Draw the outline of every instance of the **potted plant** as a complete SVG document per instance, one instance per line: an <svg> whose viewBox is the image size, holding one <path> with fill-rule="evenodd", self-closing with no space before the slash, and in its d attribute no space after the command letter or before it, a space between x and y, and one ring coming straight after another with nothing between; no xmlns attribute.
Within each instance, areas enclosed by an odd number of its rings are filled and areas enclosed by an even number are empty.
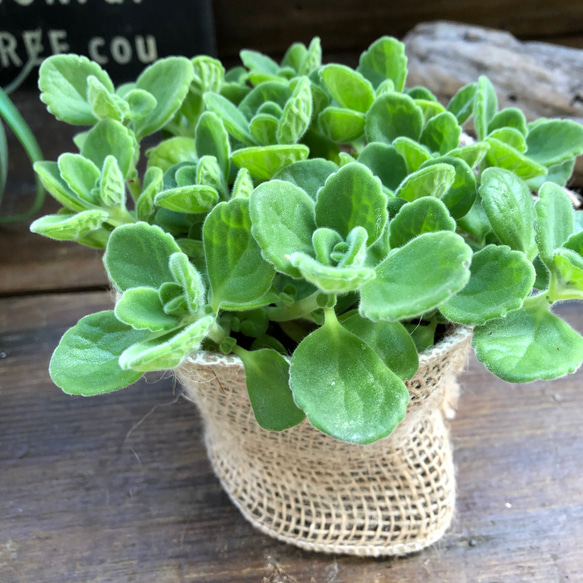
<svg viewBox="0 0 583 583"><path fill-rule="evenodd" d="M241 51L243 66L226 72L220 62L207 56L163 58L146 69L136 81L116 88L98 64L71 54L46 59L40 71L41 98L59 120L91 128L75 136L78 152L62 154L56 162L37 162L35 169L46 188L64 208L31 224L34 233L105 249L104 264L117 297L114 309L87 316L64 335L51 360L50 373L55 383L69 394L94 395L124 388L149 371L174 369L203 413L207 448L216 473L243 514L265 532L308 549L368 555L402 554L425 547L441 536L451 521L454 499L454 474L445 413L455 398L456 380L471 336L478 359L497 376L512 383L551 379L576 371L583 361L583 338L551 311L555 302L583 298L583 219L563 189L583 148L583 127L571 121L543 119L529 124L517 108L498 110L495 90L485 77L461 89L445 108L426 87L405 88L406 58L402 43L384 36L363 52L356 70L339 64L322 65L319 40L291 45L280 64L255 51ZM472 119L475 142L462 135L462 125ZM152 146L143 153L144 139L161 132Z"/></svg>

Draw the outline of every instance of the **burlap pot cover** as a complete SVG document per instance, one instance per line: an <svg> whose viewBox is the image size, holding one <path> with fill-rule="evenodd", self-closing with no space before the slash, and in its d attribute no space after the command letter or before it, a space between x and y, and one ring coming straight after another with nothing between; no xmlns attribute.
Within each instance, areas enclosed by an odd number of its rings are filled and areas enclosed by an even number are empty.
<svg viewBox="0 0 583 583"><path fill-rule="evenodd" d="M309 550L365 556L401 555L420 550L438 540L451 523L455 500L455 480L451 444L446 416L453 411L458 392L456 377L464 365L471 332L468 328L459 328L421 356L419 371L407 384L411 397L406 418L388 438L366 446L347 444L318 432L307 421L280 433L264 431L256 423L246 390L243 363L236 357L202 352L192 357L176 371L188 397L199 406L204 422L206 448L214 470L232 501L255 527L275 538Z"/></svg>

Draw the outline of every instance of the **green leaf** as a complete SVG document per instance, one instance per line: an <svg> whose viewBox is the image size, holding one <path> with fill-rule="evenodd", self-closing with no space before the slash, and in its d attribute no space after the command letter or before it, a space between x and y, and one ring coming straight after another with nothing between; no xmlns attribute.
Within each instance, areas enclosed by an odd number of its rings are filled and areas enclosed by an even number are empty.
<svg viewBox="0 0 583 583"><path fill-rule="evenodd" d="M226 180L229 175L231 150L229 141L229 137L222 121L213 112L204 112L199 119L195 131L195 151L199 158L209 155L216 158Z"/></svg>
<svg viewBox="0 0 583 583"><path fill-rule="evenodd" d="M378 141L391 144L394 139L403 136L417 141L420 137L423 126L423 115L421 110L409 96L397 93L388 93L380 96L376 99L367 113L365 131L366 138L369 142Z"/></svg>
<svg viewBox="0 0 583 583"><path fill-rule="evenodd" d="M504 317L508 313L521 307L525 298L530 294L535 280L535 269L522 252L511 251L509 247L491 245L474 254L470 268L471 275L468 284L457 294L440 306L440 310L448 320L469 325L481 325L494 318Z"/></svg>
<svg viewBox="0 0 583 583"><path fill-rule="evenodd" d="M489 134L498 129L503 128L512 128L517 130L524 136L526 136L528 131L527 126L526 119L523 112L517 108L506 108L497 113L496 114L489 123L488 128L488 132Z"/></svg>
<svg viewBox="0 0 583 583"><path fill-rule="evenodd" d="M370 81L375 89L383 82L389 78L394 84L395 91L399 92L403 90L407 73L407 59L404 44L394 38L385 36L372 43L366 51L361 54L357 71Z"/></svg>
<svg viewBox="0 0 583 583"><path fill-rule="evenodd" d="M345 267L325 265L303 252L293 252L289 258L291 265L298 270L302 277L314 285L323 292L327 294L344 294L358 289L366 282L374 278L375 274L375 270L367 267Z"/></svg>
<svg viewBox="0 0 583 583"><path fill-rule="evenodd" d="M395 195L410 202L419 198L427 196L432 196L436 198L441 198L448 191L455 181L456 175L455 169L451 164L440 163L422 168L407 176L403 182L399 185Z"/></svg>
<svg viewBox="0 0 583 583"><path fill-rule="evenodd" d="M282 111L288 99L292 96L292 92L289 87L289 83L282 79L269 81L260 84L248 93L238 106L239 111L248 119L252 119L259 111L263 105L268 104L277 105Z"/></svg>
<svg viewBox="0 0 583 583"><path fill-rule="evenodd" d="M305 191L291 183L274 180L258 186L251 195L249 209L252 222L252 234L260 246L264 257L274 265L278 271L296 278L301 278L300 272L290 264L286 257L295 252L303 252L309 255L313 255L312 234L316 230L315 215L315 204Z"/></svg>
<svg viewBox="0 0 583 583"><path fill-rule="evenodd" d="M191 83L194 77L194 71L192 63L184 57L168 57L156 61L146 69L139 77L136 84L136 89L144 90L151 94L156 100L156 106L150 113L134 121L134 130L138 141L162 128L179 109L187 94Z"/></svg>
<svg viewBox="0 0 583 583"><path fill-rule="evenodd" d="M194 142L191 138L179 137L174 137L165 140L156 146L146 151L146 155L148 158L148 168L155 167L161 168L164 172L176 164L184 162L197 162Z"/></svg>
<svg viewBox="0 0 583 583"><path fill-rule="evenodd" d="M121 370L118 361L119 357L127 347L143 339L147 333L134 330L116 319L113 311L104 311L84 317L73 327L65 333L52 356L49 371L53 382L67 394L89 396L119 390L135 382L142 376L141 372Z"/></svg>
<svg viewBox="0 0 583 583"><path fill-rule="evenodd" d="M500 319L492 320L482 326L475 328L472 342L478 358L493 374L509 382L528 382L540 379L549 380L577 371L583 360L583 338L565 322L551 313L547 305L534 298L532 302Z"/></svg>
<svg viewBox="0 0 583 583"><path fill-rule="evenodd" d="M304 44L300 42L296 42L291 45L287 50L282 60L281 65L283 67L290 67L298 73L301 65L307 54L307 49Z"/></svg>
<svg viewBox="0 0 583 583"><path fill-rule="evenodd" d="M583 299L583 257L578 253L570 249L560 249L555 252L551 271L556 275L557 282L551 281L551 290L555 295L557 300L570 299Z"/></svg>
<svg viewBox="0 0 583 583"><path fill-rule="evenodd" d="M458 219L468 213L473 204L476 199L477 193L477 186L475 176L470 166L462 159L448 155L441 157L432 159L424 163L420 168L425 168L437 164L445 163L453 167L455 171L455 178L453 183L447 191L441 197L442 201L448 209L453 218Z"/></svg>
<svg viewBox="0 0 583 583"><path fill-rule="evenodd" d="M366 118L364 114L352 110L329 106L322 111L318 117L318 122L320 129L325 136L331 140L338 143L349 143L363 136Z"/></svg>
<svg viewBox="0 0 583 583"><path fill-rule="evenodd" d="M250 131L254 141L264 146L276 144L277 140L278 118L268 114L257 114L252 120L250 124Z"/></svg>
<svg viewBox="0 0 583 583"><path fill-rule="evenodd" d="M322 227L315 230L312 237L313 248L314 248L316 259L320 264L327 265L333 265L332 261L330 257L336 245L343 242L343 238L335 230L324 227Z"/></svg>
<svg viewBox="0 0 583 583"><path fill-rule="evenodd" d="M549 167L547 174L537 176L527 180L528 187L537 192L545 182L552 182L561 186L566 186L573 173L575 165L576 159L572 158L562 163L555 165Z"/></svg>
<svg viewBox="0 0 583 583"><path fill-rule="evenodd" d="M368 245L374 243L380 236L389 217L386 209L387 197L383 192L380 180L374 176L366 166L358 163L354 163L343 167L328 178L323 188L319 191L315 208L316 214L316 224L320 227L326 227L336 230L345 240L353 228L359 226L364 227L368 234Z"/></svg>
<svg viewBox="0 0 583 583"><path fill-rule="evenodd" d="M404 417L409 397L407 389L401 380L387 368L374 351L364 342L341 326L335 319L327 317L325 325L311 333L297 347L292 357L290 371L290 384L295 402L306 414L311 424L321 431L345 442L363 444L371 443L389 435Z"/></svg>
<svg viewBox="0 0 583 583"><path fill-rule="evenodd" d="M254 141L250 134L248 121L238 108L221 95L213 93L206 93L202 96L208 109L219 117L223 123L225 128L234 138L247 145L253 145Z"/></svg>
<svg viewBox="0 0 583 583"><path fill-rule="evenodd" d="M455 231L456 224L443 202L432 197L424 197L413 202L408 203L402 206L398 213L390 223L390 244L391 248L401 247L416 237L424 233L430 232L447 231Z"/></svg>
<svg viewBox="0 0 583 583"><path fill-rule="evenodd" d="M101 210L88 210L74 214L68 214L48 215L35 220L30 227L31 232L54 239L62 241L70 241L77 240L90 232L98 229L108 218L108 212Z"/></svg>
<svg viewBox="0 0 583 583"><path fill-rule="evenodd" d="M466 162L470 168L474 168L480 164L485 157L491 145L486 142L479 142L473 144L452 150L446 154L450 157L455 157L461 159Z"/></svg>
<svg viewBox="0 0 583 583"><path fill-rule="evenodd" d="M221 168L217 160L214 156L208 155L199 159L196 171L196 183L209 187L210 187L226 197L228 194L228 188L226 184L226 180ZM177 176L180 171L179 169Z"/></svg>
<svg viewBox="0 0 583 583"><path fill-rule="evenodd" d="M155 205L154 201L156 196L163 188L163 173L160 168L153 166L147 170L144 178L143 189L136 203L136 212L138 220L143 221L151 221L155 210Z"/></svg>
<svg viewBox="0 0 583 583"><path fill-rule="evenodd" d="M125 183L115 157L110 155L105 158L103 167L100 188L100 194L101 200L106 207L120 207L125 206Z"/></svg>
<svg viewBox="0 0 583 583"><path fill-rule="evenodd" d="M234 198L243 198L248 199L250 195L254 188L254 185L251 176L249 172L246 168L241 168L238 172L234 183L232 188L231 197Z"/></svg>
<svg viewBox="0 0 583 583"><path fill-rule="evenodd" d="M251 71L263 73L269 76L277 76L280 68L278 64L269 57L259 52L251 50L241 50L239 54L242 62Z"/></svg>
<svg viewBox="0 0 583 583"><path fill-rule="evenodd" d="M539 198L535 205L536 216L535 229L535 237L541 259L549 268L552 264L554 251L562 246L574 232L574 224L573 207L567 194L561 187L552 183L546 183L540 188Z"/></svg>
<svg viewBox="0 0 583 583"><path fill-rule="evenodd" d="M281 117L278 124L277 133L277 139L280 144L295 144L304 134L309 127L312 111L312 99L311 95L310 82L307 77L302 77L298 81L292 95L286 103Z"/></svg>
<svg viewBox="0 0 583 583"><path fill-rule="evenodd" d="M498 107L498 102L496 92L492 84L486 76L480 76L478 82L474 99L473 110L474 124L477 136L481 140L485 139L488 133L488 126L496 114Z"/></svg>
<svg viewBox="0 0 583 583"><path fill-rule="evenodd" d="M307 158L310 151L308 147L302 144L293 144L291 145L284 145L262 146L243 148L234 152L231 159L240 168L246 168L254 178L265 180L269 180L282 169L293 163Z"/></svg>
<svg viewBox="0 0 583 583"><path fill-rule="evenodd" d="M69 186L61 176L57 162L47 161L36 161L33 166L44 188L60 203L66 208L76 212L87 210L88 207L93 206L85 201L81 200L79 196L72 191Z"/></svg>
<svg viewBox="0 0 583 583"><path fill-rule="evenodd" d="M95 195L94 190L101 176L100 169L91 161L79 154L64 153L60 155L57 162L60 174L72 191L85 201L93 205L99 205L99 199Z"/></svg>
<svg viewBox="0 0 583 583"><path fill-rule="evenodd" d="M201 342L206 336L210 327L214 320L213 316L208 315L177 331L173 331L166 334L135 343L124 351L119 358L120 367L125 370L132 370L146 372L173 368L177 366L192 352L199 349Z"/></svg>
<svg viewBox="0 0 583 583"><path fill-rule="evenodd" d="M190 262L186 253L175 253L170 256L169 267L174 277L175 281L179 283L186 301L189 312L194 315L204 308L205 298L205 286L201 275L197 270Z"/></svg>
<svg viewBox="0 0 583 583"><path fill-rule="evenodd" d="M184 213L204 213L209 211L217 204L219 197L217 191L212 187L204 185L194 185L192 186L185 186L163 191L156 195L154 200L154 204L173 211Z"/></svg>
<svg viewBox="0 0 583 583"><path fill-rule="evenodd" d="M471 83L460 88L458 91L450 101L447 107L448 111L455 115L459 124L462 125L470 118L473 113L475 95L478 87L478 83Z"/></svg>
<svg viewBox="0 0 583 583"><path fill-rule="evenodd" d="M469 268L472 252L459 235L451 232L439 232L437 233L426 233L408 242L405 246L391 251L389 255L376 269L376 279L365 284L361 290L361 303L359 308L361 315L373 321L382 320L396 321L417 316L437 307L463 288L469 280L470 273Z"/></svg>
<svg viewBox="0 0 583 583"><path fill-rule="evenodd" d="M110 93L114 91L113 85L107 73L96 63L82 56L72 55L54 55L44 60L39 71L39 87L41 91L41 100L46 104L49 111L58 119L74 125L93 125L97 119L87 98L89 77L94 76Z"/></svg>
<svg viewBox="0 0 583 583"><path fill-rule="evenodd" d="M526 139L527 147L526 155L537 163L547 166L559 164L583 153L583 126L575 121L554 119L555 120L542 120L533 127L531 126Z"/></svg>
<svg viewBox="0 0 583 583"><path fill-rule="evenodd" d="M407 176L407 167L404 159L399 153L395 147L387 144L375 142L368 145L363 149L358 158L358 162L368 167L372 172L376 176L380 179L383 185L391 190L395 190L399 185Z"/></svg>
<svg viewBox="0 0 583 583"><path fill-rule="evenodd" d="M492 230L489 220L483 208L479 197L477 197L468 213L457 220L458 225L469 234L474 237L479 245L483 246L485 238Z"/></svg>
<svg viewBox="0 0 583 583"><path fill-rule="evenodd" d="M433 117L428 121L423 130L420 139L420 143L428 147L431 151L438 152L443 155L458 146L461 133L461 129L454 115L449 112L444 112Z"/></svg>
<svg viewBox="0 0 583 583"><path fill-rule="evenodd" d="M281 431L297 425L305 419L305 415L302 410L298 408L294 402L292 393L289 387L289 362L275 350L267 349L250 351L236 350L236 354L240 357L244 365L247 389L256 420L263 429L274 431Z"/></svg>
<svg viewBox="0 0 583 583"><path fill-rule="evenodd" d="M414 102L421 110L423 114L424 125L428 123L432 119L440 114L444 113L448 113L443 105L437 102L432 100L426 100L422 99L414 98ZM458 145L456 142L456 146ZM457 126L457 119L456 124Z"/></svg>
<svg viewBox="0 0 583 583"><path fill-rule="evenodd" d="M150 287L158 289L163 283L174 280L168 265L171 254L181 251L171 235L163 232L159 227L143 223L134 223L120 226L114 230L109 240L106 252L103 259L109 278L117 290L122 292L135 287Z"/></svg>
<svg viewBox="0 0 583 583"><path fill-rule="evenodd" d="M126 94L124 97L130 110L126 114L127 118L135 121L144 117L151 113L157 106L157 100L150 92L142 89L133 89Z"/></svg>
<svg viewBox="0 0 583 583"><path fill-rule="evenodd" d="M546 174L547 168L529 158L511 146L493 137L487 137L487 143L491 146L486 155L486 161L489 165L507 169L515 174L520 178L526 180Z"/></svg>
<svg viewBox="0 0 583 583"><path fill-rule="evenodd" d="M573 234L563 243L563 247L567 249L571 249L583 257L583 231L578 231Z"/></svg>
<svg viewBox="0 0 583 583"><path fill-rule="evenodd" d="M203 229L203 239L208 275L212 291L212 304L216 311L222 302L237 303L246 303L263 296L270 288L275 272L272 266L263 259L260 248L251 234L251 221L249 213L249 200L237 198L227 203L218 204L206 218Z"/></svg>
<svg viewBox="0 0 583 583"><path fill-rule="evenodd" d="M171 330L175 328L179 325L179 319L164 312L162 303L157 290L152 288L143 287L127 289L118 301L115 308L115 315L117 319L137 330L147 330L155 332L165 330Z"/></svg>
<svg viewBox="0 0 583 583"><path fill-rule="evenodd" d="M519 152L522 153L526 151L526 142L522 133L518 129L507 127L496 129L490 132L488 139L494 138L510 146Z"/></svg>
<svg viewBox="0 0 583 583"><path fill-rule="evenodd" d="M400 137L393 140L393 145L406 162L407 173L412 173L419 169L422 164L431 158L431 153L423 146L410 138Z"/></svg>
<svg viewBox="0 0 583 583"><path fill-rule="evenodd" d="M402 324L398 322L373 322L355 313L342 321L342 326L368 344L377 354L390 370L403 380L411 378L417 372L419 365L418 352L410 335Z"/></svg>
<svg viewBox="0 0 583 583"><path fill-rule="evenodd" d="M134 157L135 144L134 139L130 131L120 123L111 119L107 119L99 122L89 131L83 143L81 150L81 154L86 158L93 162L98 168L103 168L107 156L111 155L115 157L123 177L127 177L131 168Z"/></svg>
<svg viewBox="0 0 583 583"><path fill-rule="evenodd" d="M364 114L368 111L375 98L375 92L370 82L359 73L346 66L337 64L328 64L320 70L320 76L332 98L339 104L341 108L347 108Z"/></svg>
<svg viewBox="0 0 583 583"><path fill-rule="evenodd" d="M316 200L318 190L322 187L329 176L338 170L338 166L331 161L319 158L314 158L290 164L277 173L273 178L275 180L283 180L291 183L303 189L312 199Z"/></svg>
<svg viewBox="0 0 583 583"><path fill-rule="evenodd" d="M200 95L206 92L219 92L221 89L225 80L225 70L220 61L206 55L199 55L191 59L191 63L193 68L194 74L191 86L191 90Z"/></svg>
<svg viewBox="0 0 583 583"><path fill-rule="evenodd" d="M319 37L314 37L310 43L306 54L298 71L299 75L308 75L319 68L321 65L322 57L322 53L320 39Z"/></svg>
<svg viewBox="0 0 583 583"><path fill-rule="evenodd" d="M479 190L484 208L494 232L501 242L515 250L522 251L530 261L537 255L537 248L534 235L534 222L536 218L533 199L526 184L510 171L497 168L487 168L482 175L482 180Z"/></svg>
<svg viewBox="0 0 583 583"><path fill-rule="evenodd" d="M96 119L105 119L109 118L119 121L123 120L125 111L121 109L120 104L125 104L123 101L116 97L114 93L104 86L94 75L90 75L87 79L87 98Z"/></svg>

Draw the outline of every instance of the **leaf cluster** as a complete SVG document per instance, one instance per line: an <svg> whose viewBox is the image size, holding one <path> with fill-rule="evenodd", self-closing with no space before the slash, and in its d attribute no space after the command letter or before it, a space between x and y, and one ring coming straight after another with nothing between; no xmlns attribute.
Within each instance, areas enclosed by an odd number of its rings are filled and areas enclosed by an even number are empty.
<svg viewBox="0 0 583 583"><path fill-rule="evenodd" d="M60 55L47 59L40 70L41 98L53 114L67 123L91 126L74 139L79 151L34 166L45 187L64 207L57 215L37 219L30 228L41 235L106 249L103 262L118 297L115 309L88 316L66 333L51 359L51 377L65 392L86 395L122 389L146 372L176 367L197 349L234 353L243 360L251 403L260 426L279 432L305 419L322 431L344 441L365 444L388 436L404 416L409 394L404 384L418 369L418 353L432 346L451 324L472 326L477 357L497 376L513 383L554 378L575 371L583 362L583 338L550 310L557 301L583 298L583 219L562 188L570 177L576 156L583 154L583 127L571 121L543 119L528 124L518 108L498 109L495 90L485 76L461 89L445 107L424 87L405 88L407 61L402 43L384 36L363 52L356 70L339 64L323 65L319 39L291 46L280 63L254 51L241 51L242 66L226 71L218 60L207 57L161 59L145 70L135 83L114 87L106 72L83 57ZM477 140L460 147L463 125L472 123ZM143 153L142 142L148 136L160 140Z"/></svg>

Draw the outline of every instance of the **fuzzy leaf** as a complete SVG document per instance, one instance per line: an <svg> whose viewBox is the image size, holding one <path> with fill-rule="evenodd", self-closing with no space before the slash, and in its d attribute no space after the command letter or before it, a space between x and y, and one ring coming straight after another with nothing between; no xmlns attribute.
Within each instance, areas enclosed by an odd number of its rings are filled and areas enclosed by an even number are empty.
<svg viewBox="0 0 583 583"><path fill-rule="evenodd" d="M191 62L183 57L168 57L158 60L148 67L139 77L136 84L136 89L146 91L152 95L156 101L156 106L150 113L134 121L134 130L138 141L162 128L179 109L188 92L190 84L194 77L194 70Z"/></svg>
<svg viewBox="0 0 583 583"><path fill-rule="evenodd" d="M388 215L386 210L387 198L383 192L380 180L372 175L369 169L361 164L355 163L343 167L328 178L325 185L318 193L316 205L316 224L320 227L326 227L336 230L345 240L354 227L361 226L368 232L368 245L374 243L380 236L388 219Z"/></svg>
<svg viewBox="0 0 583 583"><path fill-rule="evenodd" d="M264 257L274 265L278 271L296 278L301 278L300 272L290 264L286 257L295 252L302 252L309 255L313 255L312 234L316 230L315 215L315 205L312 199L299 187L287 182L274 180L260 185L251 194L249 207L252 224L252 230L253 236L259 244Z"/></svg>
<svg viewBox="0 0 583 583"><path fill-rule="evenodd" d="M377 142L368 145L363 149L358 158L358 162L368 167L372 172L376 176L380 179L383 185L391 190L395 190L407 176L407 166L405 161L394 146Z"/></svg>
<svg viewBox="0 0 583 583"><path fill-rule="evenodd" d="M131 132L119 122L110 119L106 119L99 122L89 131L83 143L81 150L81 154L86 158L90 160L99 168L102 169L106 158L110 155L114 156L124 179L128 176L133 161L135 144Z"/></svg>
<svg viewBox="0 0 583 583"><path fill-rule="evenodd" d="M554 251L562 246L574 232L574 226L573 207L567 193L560 187L551 183L545 183L540 190L538 200L535 205L536 216L535 231L535 237L541 259L549 268L552 263Z"/></svg>
<svg viewBox="0 0 583 583"><path fill-rule="evenodd" d="M164 172L176 164L184 162L197 162L197 157L195 151L194 141L190 138L180 137L173 137L162 142L156 146L146 151L146 155L148 158L148 168L155 167L161 168Z"/></svg>
<svg viewBox="0 0 583 583"><path fill-rule="evenodd" d="M448 191L455 181L456 173L454 168L450 164L438 163L425 168L421 168L412 174L408 175L399 186L395 195L410 202L422 197L429 196L440 198Z"/></svg>
<svg viewBox="0 0 583 583"><path fill-rule="evenodd" d="M366 119L365 134L369 142L378 141L391 144L394 139L403 136L416 140L420 137L423 125L423 115L421 110L409 96L397 93L388 93L380 96L376 99L367 114Z"/></svg>
<svg viewBox="0 0 583 583"><path fill-rule="evenodd" d="M273 178L276 180L283 180L291 183L301 188L314 200L316 200L318 190L322 187L329 176L338 170L338 166L331 161L319 158L314 158L293 163L287 166L277 173Z"/></svg>
<svg viewBox="0 0 583 583"><path fill-rule="evenodd" d="M488 133L488 125L497 113L498 103L496 92L492 84L486 76L480 76L477 85L476 92L474 96L473 110L474 124L477 136L481 140L485 139Z"/></svg>
<svg viewBox="0 0 583 583"><path fill-rule="evenodd" d="M227 203L218 204L206 218L203 229L203 239L208 275L212 292L212 304L217 310L222 302L237 303L244 303L252 301L264 295L270 288L275 272L272 266L263 259L260 248L251 234L251 222L249 214L249 201L242 198L236 198Z"/></svg>
<svg viewBox="0 0 583 583"><path fill-rule="evenodd" d="M206 336L214 318L208 315L177 331L173 331L161 336L150 338L134 344L125 350L119 358L119 364L122 369L146 372L169 369L177 366L192 352L199 349L201 342Z"/></svg>
<svg viewBox="0 0 583 583"><path fill-rule="evenodd" d="M156 195L154 201L155 204L173 211L184 213L202 213L210 211L216 205L219 197L217 192L213 187L203 185L188 186L180 187L163 191Z"/></svg>
<svg viewBox="0 0 583 583"><path fill-rule="evenodd" d="M486 142L479 142L455 149L448 152L448 157L455 157L465 161L470 168L474 168L482 162L491 146Z"/></svg>
<svg viewBox="0 0 583 583"><path fill-rule="evenodd" d="M123 104L127 110L128 106L123 101L116 97L113 92L108 90L95 76L91 75L87 78L87 99L96 118L99 119L105 119L109 118L119 121L123 120L125 111L119 106Z"/></svg>
<svg viewBox="0 0 583 583"><path fill-rule="evenodd" d="M231 197L234 198L249 198L251 193L254 189L254 185L251 176L249 172L246 168L241 168L238 172L234 183L232 188Z"/></svg>
<svg viewBox="0 0 583 583"><path fill-rule="evenodd" d="M325 136L331 140L338 143L349 143L363 136L365 124L365 115L361 113L347 109L330 106L322 111L318 117L318 121L320 129Z"/></svg>
<svg viewBox="0 0 583 583"><path fill-rule="evenodd" d="M289 362L280 354L274 350L267 349L250 351L235 351L244 363L247 389L256 420L263 429L274 431L281 431L301 423L305 418L303 411L296 406L289 385Z"/></svg>
<svg viewBox="0 0 583 583"><path fill-rule="evenodd" d="M400 137L393 141L393 145L406 162L407 173L412 173L419 169L422 164L431 158L431 154L426 148L410 138ZM392 188L396 188L397 184Z"/></svg>
<svg viewBox="0 0 583 583"><path fill-rule="evenodd" d="M411 378L418 371L419 363L418 354L414 343L410 335L400 322L373 322L355 313L342 321L342 326L368 344L377 354L388 367L392 371L403 380Z"/></svg>
<svg viewBox="0 0 583 583"><path fill-rule="evenodd" d="M312 111L312 99L311 95L310 82L306 76L299 79L291 96L286 103L281 117L278 124L277 133L277 139L280 144L295 144L304 134L309 127Z"/></svg>
<svg viewBox="0 0 583 583"><path fill-rule="evenodd" d="M391 248L401 247L416 237L428 232L449 231L455 231L456 224L443 202L432 197L424 197L413 202L408 203L403 206L395 217L390 223L390 244Z"/></svg>
<svg viewBox="0 0 583 583"><path fill-rule="evenodd" d="M93 190L97 184L101 176L100 169L91 161L79 154L66 153L59 156L58 161L58 167L61 176L70 188L76 194L82 199L92 205L99 205L99 200L95 195Z"/></svg>
<svg viewBox="0 0 583 583"><path fill-rule="evenodd" d="M535 278L535 269L522 252L511 251L509 247L491 245L474 254L470 268L471 275L468 284L457 294L440 306L441 311L450 321L471 325L483 324L491 319L505 316L508 312L520 308L524 300L531 292Z"/></svg>
<svg viewBox="0 0 583 583"><path fill-rule="evenodd" d="M246 145L253 145L254 141L250 134L248 121L238 108L221 95L214 93L206 93L202 96L208 109L219 117L223 123L225 128L233 137Z"/></svg>
<svg viewBox="0 0 583 583"><path fill-rule="evenodd" d="M334 100L339 104L341 108L346 108L357 112L366 113L372 104L375 98L375 93L371 83L360 74L347 66L336 64L329 64L321 69L320 75L328 91Z"/></svg>
<svg viewBox="0 0 583 583"><path fill-rule="evenodd" d="M388 78L393 82L395 91L399 92L403 90L407 73L407 59L404 48L404 44L394 38L385 36L372 43L366 51L361 54L357 71L371 82L375 89Z"/></svg>
<svg viewBox="0 0 583 583"><path fill-rule="evenodd" d="M306 414L311 424L321 431L345 442L364 444L371 443L389 435L404 417L409 395L402 381L388 369L379 357L367 344L345 329L335 320L327 319L325 325L311 333L298 345L292 357L290 371L290 384L296 403Z"/></svg>
<svg viewBox="0 0 583 583"><path fill-rule="evenodd" d="M104 205L108 207L119 207L125 205L125 186L124 179L121 173L115 157L110 155L105 158L103 167L100 188L100 198Z"/></svg>
<svg viewBox="0 0 583 583"><path fill-rule="evenodd" d="M171 235L163 232L159 227L150 225L146 223L136 223L121 226L115 229L110 237L104 258L104 262L109 278L117 290L122 292L135 287L151 287L157 289L165 282L173 281L173 277L168 265L170 257L173 253L181 251Z"/></svg>
<svg viewBox="0 0 583 583"><path fill-rule="evenodd" d="M265 104L275 104L282 111L286 103L292 94L287 81L281 80L268 81L260 84L248 93L238 106L238 108L244 115L249 120L253 118Z"/></svg>
<svg viewBox="0 0 583 583"><path fill-rule="evenodd" d="M478 87L477 83L471 83L462 87L458 91L450 101L446 109L456 117L459 124L462 125L470 118L473 113L475 95Z"/></svg>
<svg viewBox="0 0 583 583"><path fill-rule="evenodd" d="M189 312L194 315L203 309L205 300L205 286L201 275L191 263L185 253L175 253L170 256L169 267L174 277L175 281L179 283L185 299Z"/></svg>
<svg viewBox="0 0 583 583"><path fill-rule="evenodd" d="M115 90L107 73L96 63L83 56L64 55L56 55L44 60L39 71L39 87L41 91L41 99L47 106L49 111L58 119L74 125L93 125L98 121L87 98L89 77L94 76L111 94Z"/></svg>
<svg viewBox="0 0 583 583"><path fill-rule="evenodd" d="M391 251L388 257L376 267L376 278L362 286L360 310L361 315L373 321L382 320L396 321L417 316L437 307L463 288L468 281L470 274L469 267L472 255L471 249L465 244L460 236L451 232L439 232L437 233L426 233L408 242L405 246Z"/></svg>
<svg viewBox="0 0 583 583"><path fill-rule="evenodd" d="M526 180L545 175L547 171L546 167L534 161L511 146L493 137L488 137L487 142L490 147L486 155L487 165L503 168L513 172L520 178Z"/></svg>
<svg viewBox="0 0 583 583"><path fill-rule="evenodd" d="M148 330L154 332L165 330L171 330L175 328L179 325L179 319L164 312L162 303L157 289L145 287L138 287L126 290L115 306L115 315L117 319L137 330Z"/></svg>
<svg viewBox="0 0 583 583"><path fill-rule="evenodd" d="M256 143L264 146L276 144L277 140L278 118L268 114L257 114L252 120L249 127L252 136Z"/></svg>
<svg viewBox="0 0 583 583"><path fill-rule="evenodd" d="M307 158L309 154L309 148L302 144L294 144L290 145L282 145L262 146L245 148L235 151L232 155L232 161L240 168L246 168L253 177L263 180L269 180L281 170L290 164Z"/></svg>
<svg viewBox="0 0 583 583"><path fill-rule="evenodd" d="M34 163L34 169L40 180L44 188L60 203L66 208L72 211L77 212L86 210L93 205L81 200L79 196L73 192L69 186L61 176L57 162L47 161L39 161Z"/></svg>
<svg viewBox="0 0 583 583"><path fill-rule="evenodd" d="M432 117L426 124L422 132L420 139L420 143L428 147L431 151L439 153L443 155L458 146L461 133L461 129L454 115L448 112L444 112Z"/></svg>
<svg viewBox="0 0 583 583"><path fill-rule="evenodd" d="M126 113L126 117L132 120L138 120L150 114L157 107L157 100L150 92L142 89L134 89L124 96L130 110Z"/></svg>
<svg viewBox="0 0 583 583"><path fill-rule="evenodd" d="M526 140L527 146L526 156L538 163L547 166L559 164L576 156L583 154L583 126L575 121L554 119L555 120L541 120L534 125L530 127Z"/></svg>
<svg viewBox="0 0 583 583"><path fill-rule="evenodd" d="M108 219L108 212L101 210L88 210L74 214L66 214L48 215L35 220L30 227L31 232L57 240L66 241L78 240L92 231L96 230Z"/></svg>
<svg viewBox="0 0 583 583"><path fill-rule="evenodd" d="M195 149L196 153L199 158L208 155L215 156L226 180L229 174L231 149L229 141L229 137L222 121L213 112L204 112L199 119L195 131Z"/></svg>
<svg viewBox="0 0 583 583"><path fill-rule="evenodd" d="M528 382L541 379L550 380L576 371L583 362L583 338L565 322L550 312L548 306L536 301L520 309L510 313L504 318L492 320L484 325L475 328L472 342L479 360L498 377L509 382Z"/></svg>
<svg viewBox="0 0 583 583"><path fill-rule="evenodd" d="M482 175L482 180L479 190L484 208L494 232L503 244L507 245L512 249L524 252L529 260L533 260L537 253L533 225L536 217L533 200L529 190L525 183L514 174L507 170L496 168L487 168Z"/></svg>
<svg viewBox="0 0 583 583"><path fill-rule="evenodd" d="M489 123L488 128L488 133L491 133L496 130L502 128L513 128L519 131L524 136L526 136L528 131L527 126L526 119L523 112L517 108L506 108L497 113L496 114Z"/></svg>
<svg viewBox="0 0 583 583"><path fill-rule="evenodd" d="M134 330L116 319L113 311L104 311L84 317L74 326L65 333L52 356L49 371L53 382L67 394L89 396L119 390L135 382L142 376L141 372L122 370L118 364L119 357L129 346L143 339L148 332Z"/></svg>

